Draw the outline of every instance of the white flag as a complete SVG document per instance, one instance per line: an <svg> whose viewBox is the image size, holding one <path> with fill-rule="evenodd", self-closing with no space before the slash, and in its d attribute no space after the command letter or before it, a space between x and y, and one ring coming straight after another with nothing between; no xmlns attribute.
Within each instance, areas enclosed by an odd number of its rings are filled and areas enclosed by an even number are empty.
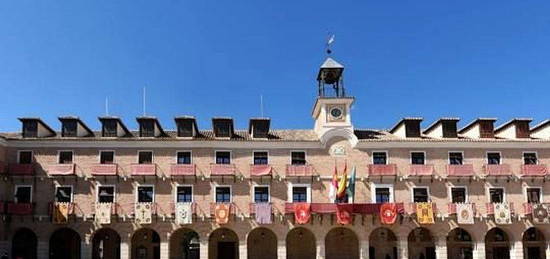
<svg viewBox="0 0 550 259"><path fill-rule="evenodd" d="M191 224L192 222L192 203L184 203L180 202L176 204L175 218L176 224L180 225Z"/></svg>

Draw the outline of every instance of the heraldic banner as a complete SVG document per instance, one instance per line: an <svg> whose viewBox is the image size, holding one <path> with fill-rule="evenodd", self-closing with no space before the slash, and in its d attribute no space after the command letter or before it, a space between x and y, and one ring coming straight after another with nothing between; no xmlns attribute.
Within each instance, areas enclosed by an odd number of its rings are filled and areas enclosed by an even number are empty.
<svg viewBox="0 0 550 259"><path fill-rule="evenodd" d="M298 224L305 224L309 222L311 215L311 207L309 203L294 203L294 210L295 222Z"/></svg>
<svg viewBox="0 0 550 259"><path fill-rule="evenodd" d="M416 210L417 220L419 224L434 224L435 222L433 210L433 203L425 202L422 203L416 203Z"/></svg>
<svg viewBox="0 0 550 259"><path fill-rule="evenodd" d="M110 224L111 222L111 217L112 203L96 203L95 206L95 222L98 224Z"/></svg>
<svg viewBox="0 0 550 259"><path fill-rule="evenodd" d="M384 224L393 224L396 222L397 216L397 205L394 203L385 203L381 205L379 214L380 212L381 223Z"/></svg>
<svg viewBox="0 0 550 259"><path fill-rule="evenodd" d="M53 223L56 224L64 224L68 223L69 218L69 214L71 207L71 203L65 202L56 202L55 204L54 202L53 213Z"/></svg>
<svg viewBox="0 0 550 259"><path fill-rule="evenodd" d="M215 219L217 224L227 224L229 220L230 208L231 208L230 204L222 203L217 203L215 206Z"/></svg>
<svg viewBox="0 0 550 259"><path fill-rule="evenodd" d="M548 204L532 204L532 211L533 223L538 224L548 224L550 223L549 214L549 210L550 208Z"/></svg>
<svg viewBox="0 0 550 259"><path fill-rule="evenodd" d="M152 203L145 203L141 202L143 203L136 203L135 206L135 222L138 224L151 224L152 222Z"/></svg>
<svg viewBox="0 0 550 259"><path fill-rule="evenodd" d="M255 219L258 224L271 224L272 222L272 205L269 203L257 203L253 206L255 206L255 212L254 210L255 215Z"/></svg>
<svg viewBox="0 0 550 259"><path fill-rule="evenodd" d="M176 205L175 210L176 224L181 225L192 224L192 203L177 202Z"/></svg>
<svg viewBox="0 0 550 259"><path fill-rule="evenodd" d="M350 224L352 222L353 204L338 204L336 205L337 209L336 215L337 217L337 223L344 225Z"/></svg>
<svg viewBox="0 0 550 259"><path fill-rule="evenodd" d="M498 224L511 224L511 216L510 205L507 203L495 203L494 206L494 215L495 223Z"/></svg>
<svg viewBox="0 0 550 259"><path fill-rule="evenodd" d="M457 223L460 224L474 224L474 213L473 209L472 204L468 203L457 203L456 205Z"/></svg>

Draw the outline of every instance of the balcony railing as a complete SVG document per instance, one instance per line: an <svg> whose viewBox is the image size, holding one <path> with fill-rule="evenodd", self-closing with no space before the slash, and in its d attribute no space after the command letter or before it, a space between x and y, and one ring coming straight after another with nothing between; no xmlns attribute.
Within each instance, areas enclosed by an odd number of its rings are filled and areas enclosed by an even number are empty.
<svg viewBox="0 0 550 259"><path fill-rule="evenodd" d="M411 164L409 170L410 176L430 176L434 175L435 170L433 165L412 164Z"/></svg>
<svg viewBox="0 0 550 259"><path fill-rule="evenodd" d="M250 175L253 176L270 176L272 173L272 166L267 164L261 164L257 165L250 165Z"/></svg>
<svg viewBox="0 0 550 259"><path fill-rule="evenodd" d="M176 210L176 203L169 203L171 204L167 207L169 208L164 208L165 207L159 206L159 207L163 207L158 210L161 210L163 214L175 214ZM191 202L188 204L191 204L191 209L193 214L197 214L197 205L195 202Z"/></svg>
<svg viewBox="0 0 550 259"><path fill-rule="evenodd" d="M456 214L457 212L457 204L459 203L449 203L447 207L448 211L447 210L448 214ZM472 207L472 210L475 216L476 213L476 207L475 203L464 203Z"/></svg>
<svg viewBox="0 0 550 259"><path fill-rule="evenodd" d="M170 170L171 177L172 176L195 176L196 174L196 165L194 164L172 164Z"/></svg>
<svg viewBox="0 0 550 259"><path fill-rule="evenodd" d="M364 214L379 215L381 206L385 203L353 203L353 213ZM333 203L311 203L311 209L312 213L333 213L337 211L337 204ZM289 214L294 212L294 207L295 203L285 203L285 213ZM405 207L403 203L395 203L396 207L397 213L405 213Z"/></svg>
<svg viewBox="0 0 550 259"><path fill-rule="evenodd" d="M405 208L405 212L408 214L413 214L417 213L417 203L410 203L408 207L409 208ZM438 211L436 204L436 203L433 202L432 205L432 209L434 213L437 213Z"/></svg>
<svg viewBox="0 0 550 259"><path fill-rule="evenodd" d="M236 171L236 168L234 164L211 164L210 171L211 175L216 176L234 176Z"/></svg>
<svg viewBox="0 0 550 259"><path fill-rule="evenodd" d="M78 206L73 202L70 202L69 205L68 211L68 215L75 215L78 210L80 210L81 209L76 207ZM53 215L56 202L50 202L48 205L48 211L49 215Z"/></svg>
<svg viewBox="0 0 550 259"><path fill-rule="evenodd" d="M494 207L495 203L486 203L486 214L489 215L494 215ZM512 203L508 203L510 207L510 213L513 214L514 212L514 204Z"/></svg>
<svg viewBox="0 0 550 259"><path fill-rule="evenodd" d="M313 176L314 172L314 170L313 166L308 164L300 165L293 165L291 164L286 166L286 176L293 176L291 177L298 176Z"/></svg>
<svg viewBox="0 0 550 259"><path fill-rule="evenodd" d="M74 175L75 173L75 164L53 164L55 165L51 165L47 166L47 174L51 176L55 176Z"/></svg>
<svg viewBox="0 0 550 259"><path fill-rule="evenodd" d="M119 207L118 203L113 202L112 204L111 202L111 214L114 215L118 215L120 209L120 205ZM93 202L92 207L94 211L94 214L98 213L96 211L96 203L94 203Z"/></svg>
<svg viewBox="0 0 550 259"><path fill-rule="evenodd" d="M546 206L550 206L550 203L523 203L523 211L524 215L531 215L533 212L533 205L538 204L545 204Z"/></svg>
<svg viewBox="0 0 550 259"><path fill-rule="evenodd" d="M16 215L32 215L34 210L34 204L32 203L18 203L10 202L8 203L7 204L7 214Z"/></svg>
<svg viewBox="0 0 550 259"><path fill-rule="evenodd" d="M249 206L249 213L250 215L254 215L256 210L256 204L258 203L250 203ZM269 204L271 207L271 213L273 214L275 209L274 208L272 203L266 203Z"/></svg>
<svg viewBox="0 0 550 259"><path fill-rule="evenodd" d="M134 176L155 176L156 174L156 164L132 164L131 167L131 175Z"/></svg>
<svg viewBox="0 0 550 259"><path fill-rule="evenodd" d="M97 176L112 176L117 175L118 171L118 165L116 164L96 164L91 167L91 174Z"/></svg>
<svg viewBox="0 0 550 259"><path fill-rule="evenodd" d="M229 206L229 211L230 215L234 215L235 214L237 209L234 203L231 202L227 203L215 203L215 202L210 204L210 215L212 216L216 215L215 214L216 205L221 204L225 204Z"/></svg>
<svg viewBox="0 0 550 259"><path fill-rule="evenodd" d="M487 164L483 166L485 173L485 174L491 176L511 176L512 174L511 168L510 165L506 164Z"/></svg>
<svg viewBox="0 0 550 259"><path fill-rule="evenodd" d="M13 175L34 175L35 173L35 166L33 163L29 164L22 164L14 163L8 165L8 174Z"/></svg>
<svg viewBox="0 0 550 259"><path fill-rule="evenodd" d="M397 166L394 164L372 164L368 165L368 170L369 176L396 176L397 174Z"/></svg>
<svg viewBox="0 0 550 259"><path fill-rule="evenodd" d="M521 168L521 172L522 176L545 176L547 173L547 169L546 165L538 164L531 164L527 165L522 165Z"/></svg>
<svg viewBox="0 0 550 259"><path fill-rule="evenodd" d="M153 215L157 215L159 208L158 204L155 202L141 202L144 204L148 203L151 204L151 214ZM131 208L126 210L127 211L131 211L131 212L135 217L136 211L135 212L136 207L136 203L130 203L132 204L127 204L126 207L131 206Z"/></svg>
<svg viewBox="0 0 550 259"><path fill-rule="evenodd" d="M452 164L454 165L447 165L447 172L448 176L473 176L474 174L473 164L468 164L456 165Z"/></svg>

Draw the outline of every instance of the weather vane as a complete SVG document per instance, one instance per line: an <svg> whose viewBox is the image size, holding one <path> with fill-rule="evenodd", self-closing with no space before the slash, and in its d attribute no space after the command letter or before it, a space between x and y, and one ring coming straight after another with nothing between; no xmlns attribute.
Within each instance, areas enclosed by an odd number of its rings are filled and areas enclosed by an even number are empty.
<svg viewBox="0 0 550 259"><path fill-rule="evenodd" d="M334 41L335 37L335 35L334 34L330 34L326 44L326 52L329 56L332 53L331 46Z"/></svg>

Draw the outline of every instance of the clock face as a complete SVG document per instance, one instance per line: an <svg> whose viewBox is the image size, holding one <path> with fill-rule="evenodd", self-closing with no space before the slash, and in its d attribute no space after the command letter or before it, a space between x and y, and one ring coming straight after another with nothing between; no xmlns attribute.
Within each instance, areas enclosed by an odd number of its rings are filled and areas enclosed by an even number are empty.
<svg viewBox="0 0 550 259"><path fill-rule="evenodd" d="M339 108L332 108L330 111L331 116L335 118L339 118L341 117L343 113L341 109Z"/></svg>

